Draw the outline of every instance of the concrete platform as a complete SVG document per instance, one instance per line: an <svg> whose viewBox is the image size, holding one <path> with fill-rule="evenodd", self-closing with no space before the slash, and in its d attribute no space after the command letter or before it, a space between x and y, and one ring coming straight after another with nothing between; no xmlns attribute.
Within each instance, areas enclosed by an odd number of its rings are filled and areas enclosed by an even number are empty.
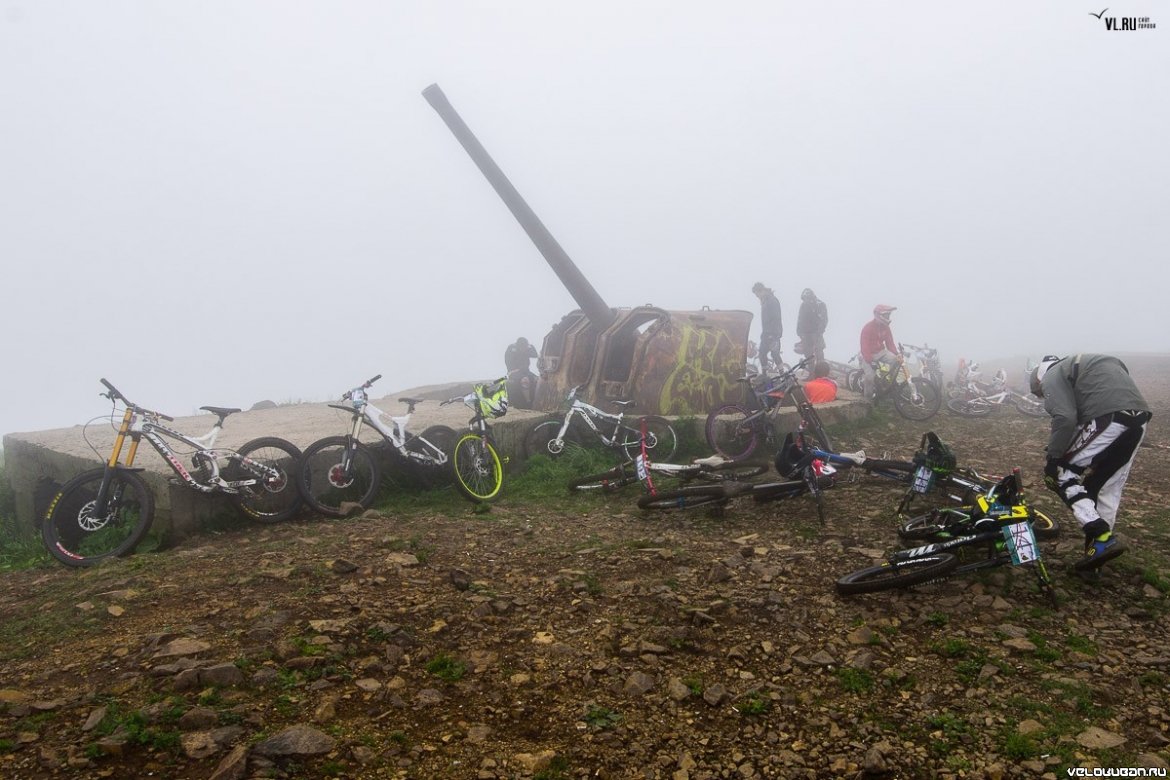
<svg viewBox="0 0 1170 780"><path fill-rule="evenodd" d="M15 495L17 527L33 532L58 487L81 471L102 465L111 450L120 416L115 421L101 420L89 425L38 432L9 434L4 437L5 470ZM320 438L347 433L351 416L324 403L306 403L237 413L229 416L215 446L230 449L262 436L280 436L302 449ZM144 475L156 498L156 527L163 532L165 541L174 542L197 531L202 523L235 511L223 496L203 494L167 480L174 472L152 448L143 442L134 464L145 469ZM428 398L417 406L407 430L420 431L432 425L446 425L458 431L465 431L472 411L459 403L441 407L437 401L470 391L466 383L407 390L370 401L386 414L400 415L407 409L396 400L405 396ZM524 437L536 423L549 417L549 413L511 408L506 416L490 423L499 448L513 466L522 462ZM825 425L865 417L870 406L848 391L842 391L842 400L817 406ZM205 414L181 418L168 425L183 433L197 436L208 432L215 420L213 415ZM782 409L776 414L779 430L795 428L797 421L794 409ZM702 440L704 416L672 420L696 426L695 434ZM380 435L367 426L361 439L371 444L382 441Z"/></svg>

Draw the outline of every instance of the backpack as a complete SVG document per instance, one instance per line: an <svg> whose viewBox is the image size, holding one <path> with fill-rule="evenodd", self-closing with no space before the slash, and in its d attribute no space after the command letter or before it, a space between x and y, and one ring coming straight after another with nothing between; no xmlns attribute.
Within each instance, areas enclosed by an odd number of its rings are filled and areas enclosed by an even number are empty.
<svg viewBox="0 0 1170 780"><path fill-rule="evenodd" d="M919 450L914 454L913 463L917 466L925 466L938 474L948 474L957 466L957 459L951 448L943 442L933 431L924 434L921 441Z"/></svg>

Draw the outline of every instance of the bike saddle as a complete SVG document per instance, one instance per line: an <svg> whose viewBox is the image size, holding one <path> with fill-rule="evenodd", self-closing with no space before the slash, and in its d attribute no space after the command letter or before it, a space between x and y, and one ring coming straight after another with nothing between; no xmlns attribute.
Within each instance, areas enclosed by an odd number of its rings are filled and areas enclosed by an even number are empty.
<svg viewBox="0 0 1170 780"><path fill-rule="evenodd" d="M242 411L240 408L231 408L207 406L203 406L199 409L210 412L218 416L222 422L222 420L231 414Z"/></svg>
<svg viewBox="0 0 1170 780"><path fill-rule="evenodd" d="M623 408L627 408L635 403L633 400L615 400L610 401L615 405L619 406Z"/></svg>
<svg viewBox="0 0 1170 780"><path fill-rule="evenodd" d="M412 410L415 405L422 403L424 399L414 398L408 397L400 398L399 397L398 402L407 404Z"/></svg>

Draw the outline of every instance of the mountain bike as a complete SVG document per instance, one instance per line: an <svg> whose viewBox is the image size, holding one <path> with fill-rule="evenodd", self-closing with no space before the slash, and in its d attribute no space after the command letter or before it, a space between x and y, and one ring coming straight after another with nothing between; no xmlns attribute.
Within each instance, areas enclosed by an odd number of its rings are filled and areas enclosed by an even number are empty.
<svg viewBox="0 0 1170 780"><path fill-rule="evenodd" d="M453 451L457 434L448 426L433 426L416 435L407 433L406 429L415 408L423 399L405 397L397 400L407 405L407 414L397 417L387 415L369 402L367 391L380 378L380 374L341 395L342 404L328 404L332 408L350 413L350 431L347 435L327 437L314 442L305 449L296 484L306 503L320 514L331 517L343 517L352 512L370 508L382 485L381 457L359 439L364 424L373 427L389 446L408 461L434 473L449 462L448 453ZM382 422L383 417L389 417L390 424Z"/></svg>
<svg viewBox="0 0 1170 780"><path fill-rule="evenodd" d="M875 368L875 396L873 400L875 404L886 397L892 398L895 409L902 417L915 421L923 421L931 418L940 410L942 403L942 387L921 376L911 376L904 360L900 357L896 365L880 361Z"/></svg>
<svg viewBox="0 0 1170 780"><path fill-rule="evenodd" d="M648 486L648 492L637 501L641 509L677 510L715 504L722 505L735 498L751 496L756 502L769 502L805 495L812 496L816 504L818 518L824 523L822 491L835 484L834 468L814 456L811 449L804 444L804 434L799 432L788 434L775 460L776 467L784 480L776 482L753 483L737 479L721 480L719 484L683 486L673 490L664 491L656 490L652 484ZM751 474L756 477L762 470Z"/></svg>
<svg viewBox="0 0 1170 780"><path fill-rule="evenodd" d="M489 383L482 383L474 385L471 393L443 401L441 406L460 401L473 410L473 415L468 425L468 431L457 440L452 451L453 468L457 487L464 496L474 502L488 502L497 498L502 488L504 468L507 458L500 456L486 419L502 417L506 414L508 407L507 377L502 377Z"/></svg>
<svg viewBox="0 0 1170 780"><path fill-rule="evenodd" d="M849 474L858 471L908 485L895 511L898 518L906 517L911 505L918 497L939 492L951 501L962 504L974 501L975 497L997 483L1000 478L984 475L973 469L957 466L951 453L933 432L927 432L922 438L920 446L913 459L908 461L870 458L862 451L854 453L839 453L813 449L813 455Z"/></svg>
<svg viewBox="0 0 1170 780"><path fill-rule="evenodd" d="M90 566L108 558L129 555L148 533L154 518L155 498L134 464L140 444L144 438L173 470L178 481L200 492L225 494L244 515L265 523L281 522L293 516L302 505L292 480L301 454L297 446L277 437L262 437L248 442L236 450L214 447L227 417L241 409L207 406L200 408L217 416L209 432L196 438L163 425L174 418L132 403L104 377L101 382L108 390L101 394L115 405L110 418L111 427L120 402L124 407L113 446L104 466L83 472L66 483L52 500L41 525L42 540L52 557L65 564L76 567ZM177 453L167 440L192 448L190 452ZM178 456L190 454L190 469ZM123 463L122 454L128 438L130 443Z"/></svg>
<svg viewBox="0 0 1170 780"><path fill-rule="evenodd" d="M797 377L797 372L812 364L814 358L808 357L777 376L762 375L741 377L738 381L746 383L758 407L753 411L740 404L726 404L711 411L707 417L704 430L708 445L717 453L732 460L740 461L748 459L761 443L770 451L774 448L776 436L773 420L776 411L787 399L791 399L800 418L801 429L813 437L823 450L832 450L830 441L814 405L809 401Z"/></svg>
<svg viewBox="0 0 1170 780"><path fill-rule="evenodd" d="M966 372L963 380L951 386L946 404L948 411L963 417L984 417L990 415L996 407L1011 406L1027 416L1038 417L1046 417L1047 413L1043 401L1027 393L1022 393L1008 387L1006 373L1002 368L998 371L990 385L979 382L977 369Z"/></svg>
<svg viewBox="0 0 1170 780"><path fill-rule="evenodd" d="M1029 565L1036 575L1039 588L1055 602L1052 580L1042 559L1033 526L1036 514L1025 503L1019 469L1015 469L981 497L972 513L973 517L966 533L933 543L892 553L884 563L855 571L840 578L835 585L842 596L911 587L937 581L968 572L1005 565Z"/></svg>
<svg viewBox="0 0 1170 780"><path fill-rule="evenodd" d="M944 385L944 377L937 349L931 348L925 344L921 346L900 343L899 348L907 357L912 366L909 373L913 376L918 376L928 380L941 390Z"/></svg>
<svg viewBox="0 0 1170 780"><path fill-rule="evenodd" d="M569 392L566 399L568 406L563 418L551 418L537 424L525 437L526 456L541 454L555 458L561 455L568 446L584 446L586 434L580 428L586 429L596 442L622 453L625 460L633 460L642 452L644 430L647 438L646 446L658 459L669 460L677 450L677 436L672 426L665 418L655 415L644 416L631 423L625 422L625 410L634 403L629 400L613 400L620 410L617 414L608 413L576 397L584 385L579 385Z"/></svg>
<svg viewBox="0 0 1170 780"><path fill-rule="evenodd" d="M678 464L651 462L640 456L602 472L574 479L569 482L569 491L587 491L592 490L615 491L623 487L640 482L654 491L652 475L678 480L684 484L694 482L718 483L743 481L761 475L767 471L767 465L746 466L718 456L696 459L689 464Z"/></svg>

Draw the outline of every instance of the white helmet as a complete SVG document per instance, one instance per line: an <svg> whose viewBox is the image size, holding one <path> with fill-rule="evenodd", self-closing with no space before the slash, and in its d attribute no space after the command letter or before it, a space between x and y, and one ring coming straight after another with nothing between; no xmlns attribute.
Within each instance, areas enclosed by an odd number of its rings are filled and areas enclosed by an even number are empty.
<svg viewBox="0 0 1170 780"><path fill-rule="evenodd" d="M1033 395L1043 397L1043 390L1041 385L1043 378L1050 368L1063 358L1052 355L1048 355L1041 359L1040 363L1032 369L1030 376L1030 389Z"/></svg>

